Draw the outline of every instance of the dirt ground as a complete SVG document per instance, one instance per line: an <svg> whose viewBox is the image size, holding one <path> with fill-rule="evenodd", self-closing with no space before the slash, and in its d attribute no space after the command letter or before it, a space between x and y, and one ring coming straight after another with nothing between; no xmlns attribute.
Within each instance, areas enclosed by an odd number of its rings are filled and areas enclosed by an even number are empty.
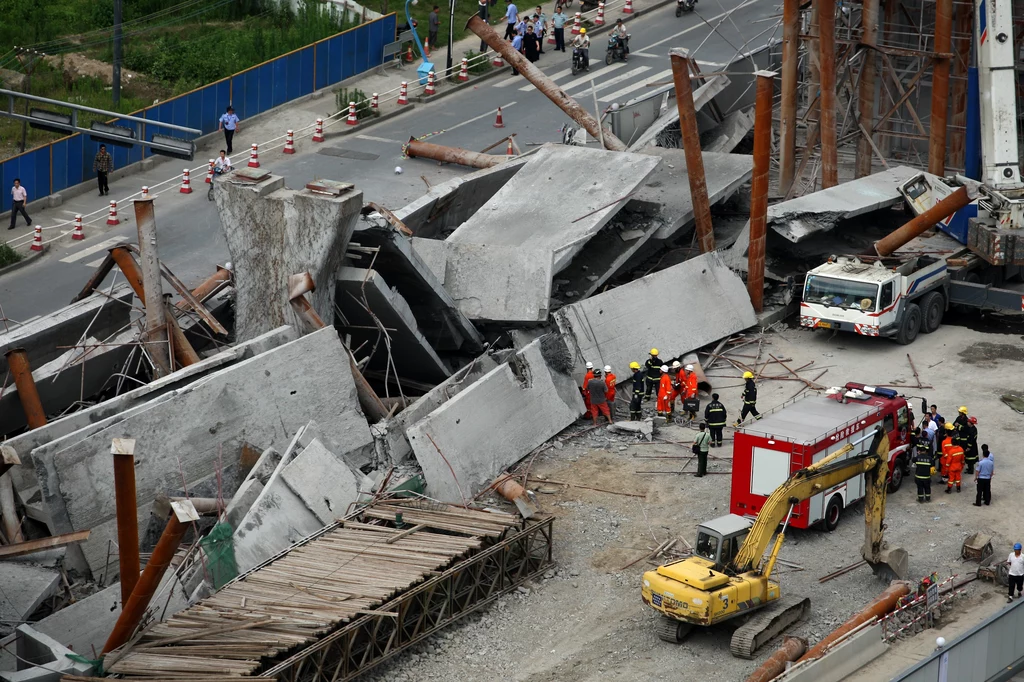
<svg viewBox="0 0 1024 682"><path fill-rule="evenodd" d="M743 680L775 649L776 641L762 648L755 662L733 658L728 649L731 627L696 632L682 645L663 644L654 634L655 613L643 605L638 594L642 573L655 565L644 561L625 567L670 537L682 536L692 540L696 523L728 513L730 476L723 473L700 479L679 472L690 453L688 445L659 442L647 444L601 429L573 437L588 424L581 422L556 437L557 444L536 458L531 476L638 495L613 494L546 483L531 483L544 510L555 515L555 566L531 586L500 599L483 612L442 632L408 655L367 675L366 680L395 682L451 679L579 682L702 679ZM979 438L996 456L992 507L973 507L974 483L966 480L962 494L937 492L929 505L918 504L911 479L888 499L887 541L909 551L912 579L937 571L940 577L970 573L976 565L959 560L961 542L977 530L995 535L997 555L1008 551L1020 532L1011 496L1024 469L1012 450L1024 418L999 401L1002 394L1020 391L1024 371L1020 337L946 325L905 348L884 340L790 329L766 335L761 355L792 358L792 368L814 361L809 377L829 369L819 382L827 386L859 381L871 384L916 384L907 356L909 351L927 389L905 389L908 396L923 396L951 419L962 403L979 419ZM788 630L816 642L885 588L865 566L821 585L819 577L858 560L863 537L862 508L858 504L847 510L836 532L790 530L780 557L803 568L782 567L776 572L785 593L811 597L811 617ZM957 607L945 616L940 628L896 643L888 654L849 680L885 680L931 650L938 633L949 640L1004 604L1001 587L975 581ZM718 365L710 373L726 405L732 422L739 408L738 372ZM761 411L786 401L802 386L799 382L765 380L758 386ZM661 429L657 439L686 443L694 432L676 425ZM731 470L729 442L710 465L711 473ZM763 374L784 374L778 365L768 365ZM754 344L741 352L756 353Z"/></svg>

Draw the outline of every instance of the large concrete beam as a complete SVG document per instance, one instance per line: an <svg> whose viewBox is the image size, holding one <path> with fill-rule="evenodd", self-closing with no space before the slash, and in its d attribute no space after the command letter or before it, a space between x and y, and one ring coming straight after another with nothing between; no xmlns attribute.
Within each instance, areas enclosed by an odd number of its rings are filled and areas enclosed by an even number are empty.
<svg viewBox="0 0 1024 682"><path fill-rule="evenodd" d="M341 183L318 181L319 191L285 189L283 178L267 174L251 174L257 181L246 181L241 170L220 181L215 196L234 270L237 295L235 333L238 340L247 340L286 323L302 330L302 322L288 300L288 276L298 273L310 272L317 288L309 299L313 308L328 325L333 323L334 275L344 258L346 248L362 209L362 192Z"/></svg>

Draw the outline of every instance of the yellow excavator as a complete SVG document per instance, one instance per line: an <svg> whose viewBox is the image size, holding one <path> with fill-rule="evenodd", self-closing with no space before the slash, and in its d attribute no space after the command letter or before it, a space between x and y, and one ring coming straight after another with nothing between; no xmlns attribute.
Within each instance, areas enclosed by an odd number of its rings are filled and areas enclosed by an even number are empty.
<svg viewBox="0 0 1024 682"><path fill-rule="evenodd" d="M695 626L711 626L761 610L733 632L730 648L734 656L750 659L758 648L809 612L810 598L781 598L780 585L771 578L795 504L857 475L865 474L865 541L861 555L880 578L905 578L908 570L908 553L901 548L888 548L883 539L889 442L881 426L794 474L771 494L754 521L731 514L700 525L693 555L643 574L642 600L661 614L656 634L665 641L680 643ZM783 524L767 557L763 557L779 524ZM872 438L869 447L857 455L858 444Z"/></svg>

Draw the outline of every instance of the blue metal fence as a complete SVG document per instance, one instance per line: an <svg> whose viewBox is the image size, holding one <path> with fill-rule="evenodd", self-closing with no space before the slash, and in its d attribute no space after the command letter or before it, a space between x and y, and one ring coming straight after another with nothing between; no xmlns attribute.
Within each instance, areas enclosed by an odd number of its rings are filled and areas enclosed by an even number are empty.
<svg viewBox="0 0 1024 682"><path fill-rule="evenodd" d="M246 70L229 77L132 114L152 120L200 129L204 135L216 131L219 117L229 102L243 120L381 65L383 46L393 41L396 35L396 15L390 14ZM92 162L99 145L86 135L76 134L0 162L0 213L11 209L10 188L15 177L20 178L32 202L94 178ZM152 153L139 147L125 148L109 146L116 169L137 162ZM157 126L144 125L145 140L152 140L153 134L167 134L167 130ZM114 124L132 126L115 118Z"/></svg>

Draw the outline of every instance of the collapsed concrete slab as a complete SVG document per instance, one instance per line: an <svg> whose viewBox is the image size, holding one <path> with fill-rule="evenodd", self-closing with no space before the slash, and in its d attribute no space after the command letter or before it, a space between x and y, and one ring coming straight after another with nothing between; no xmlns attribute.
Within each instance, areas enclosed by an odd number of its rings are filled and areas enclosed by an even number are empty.
<svg viewBox="0 0 1024 682"><path fill-rule="evenodd" d="M559 272L628 200L633 191L642 184L658 164L657 158L638 154L626 154L573 146L546 146L528 158L521 172L517 173L485 204L448 237L448 242L511 246L551 252L553 260L553 271Z"/></svg>
<svg viewBox="0 0 1024 682"><path fill-rule="evenodd" d="M669 128L674 126L678 132L679 115L673 88L668 97L663 112L629 147L629 151L648 153L657 143L659 137ZM693 91L694 109L698 112L725 89L731 82L726 75L718 75L710 78Z"/></svg>
<svg viewBox="0 0 1024 682"><path fill-rule="evenodd" d="M343 261L346 249L362 208L362 193L349 184L322 180L313 185L316 189L291 190L284 187L284 179L267 173L252 173L250 169L241 169L219 182L215 196L227 244L234 265L236 294L235 336L241 340L249 339L286 323L303 330L303 323L288 300L288 276L309 271L316 285L316 290L307 299L327 325L333 322L334 274Z"/></svg>
<svg viewBox="0 0 1024 682"><path fill-rule="evenodd" d="M549 334L511 356L508 361L487 374L409 428L407 435L427 482L428 495L438 500L462 502L489 485L499 473L569 425L583 412L584 404L572 375L572 361L569 350L558 336Z"/></svg>
<svg viewBox="0 0 1024 682"><path fill-rule="evenodd" d="M364 349L355 353L359 362L369 354L369 370L397 372L400 377L430 382L442 381L450 375L450 368L420 331L415 315L406 300L375 271L342 266L337 272L335 304L340 312L334 322L339 332L351 338L350 347Z"/></svg>
<svg viewBox="0 0 1024 682"><path fill-rule="evenodd" d="M374 254L359 253L350 257L358 267L373 267L408 303L420 328L438 352L463 352L467 354L477 354L483 350L484 344L482 336L445 287L444 276L437 277L433 267L421 260L410 240L389 226L385 228L371 227L357 231L359 245L378 249Z"/></svg>
<svg viewBox="0 0 1024 682"><path fill-rule="evenodd" d="M627 377L625 369L631 361L643 361L652 345L658 347L662 358L670 360L753 325L756 319L743 281L725 266L719 254L713 251L579 302L564 307L554 313L554 319L579 365L590 360L595 366L610 365ZM657 310L652 314L644 313L644 302L657 301Z"/></svg>
<svg viewBox="0 0 1024 682"><path fill-rule="evenodd" d="M327 328L219 371L140 407L128 417L81 438L69 437L63 443L46 445L33 451L34 466L55 533L92 529L90 540L68 549L69 561L81 556L83 567L95 569L105 564L107 540L116 537L112 463L109 451L112 437L136 439L136 481L141 526L145 527L153 500L168 487L179 488L183 471L186 484L214 475L218 467L236 461L246 442L279 447L313 415L322 420L324 433L346 446L345 451L372 448L372 438L357 399L348 356L333 329Z"/></svg>
<svg viewBox="0 0 1024 682"><path fill-rule="evenodd" d="M17 629L14 645L19 666L16 671L0 671L0 682L59 682L63 675L74 676L84 676L92 672L93 667L91 663L78 661L69 658L69 654L75 653L53 638L27 625L20 625Z"/></svg>
<svg viewBox="0 0 1024 682"><path fill-rule="evenodd" d="M0 562L0 583L3 587L3 599L0 599L0 636L9 634L17 623L26 622L48 597L54 594L61 585L60 571L50 568L17 562Z"/></svg>
<svg viewBox="0 0 1024 682"><path fill-rule="evenodd" d="M796 198L768 206L768 223L771 228L791 242L798 243L820 232L835 229L840 222L867 213L896 205L903 200L898 187L919 173L917 169L904 166L897 166L890 169Z"/></svg>
<svg viewBox="0 0 1024 682"><path fill-rule="evenodd" d="M373 484L371 480L346 462L344 457L330 451L317 439L313 439L307 446L282 469L281 476L284 483L296 494L324 526L346 515L351 505L357 501L362 493L370 493Z"/></svg>
<svg viewBox="0 0 1024 682"><path fill-rule="evenodd" d="M732 152L753 128L754 122L754 113L753 109L735 111L726 116L721 124L706 135L707 142L702 144L702 149L707 152Z"/></svg>

